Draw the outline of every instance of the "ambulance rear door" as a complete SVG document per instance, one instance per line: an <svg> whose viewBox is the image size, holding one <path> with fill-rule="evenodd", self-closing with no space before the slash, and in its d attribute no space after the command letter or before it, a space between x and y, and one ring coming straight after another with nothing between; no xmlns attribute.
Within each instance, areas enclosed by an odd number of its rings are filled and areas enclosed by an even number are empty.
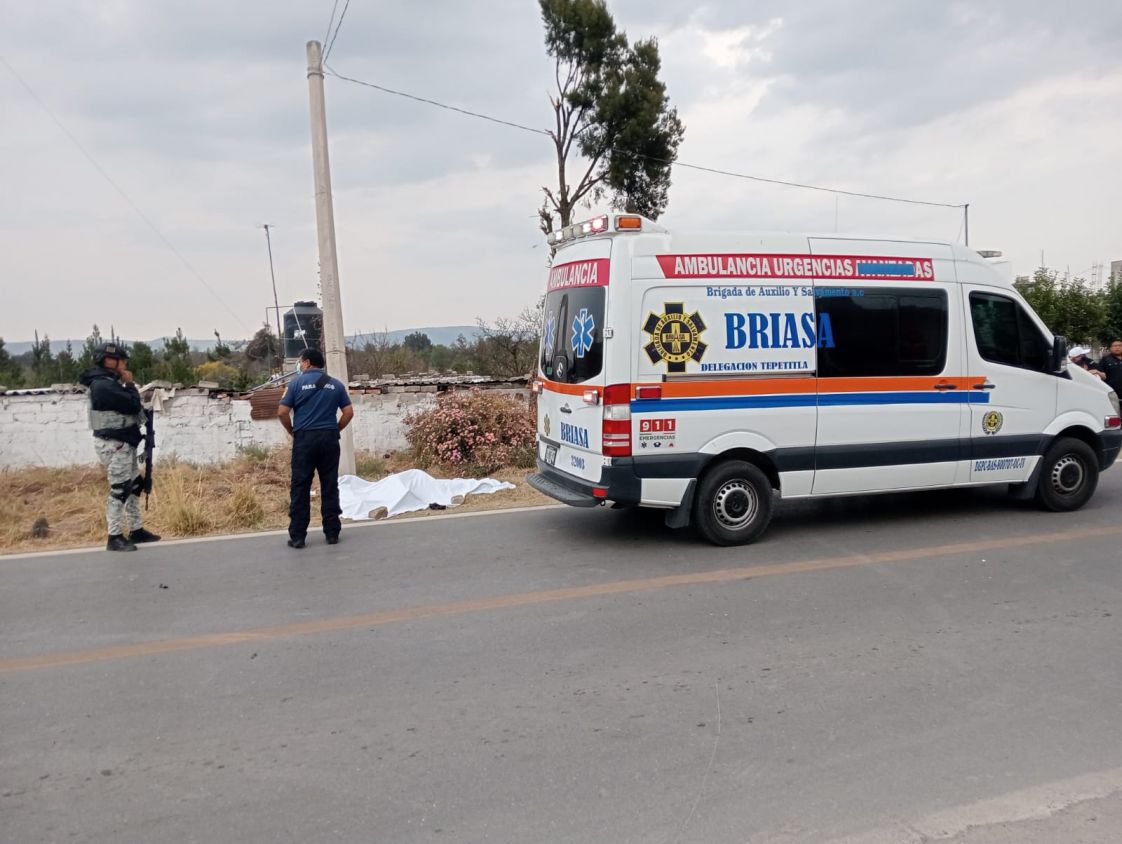
<svg viewBox="0 0 1122 844"><path fill-rule="evenodd" d="M603 392L605 356L604 329L607 311L612 241L607 237L578 242L559 251L550 270L543 317L543 337L539 362L542 391L538 398L538 451L540 459L560 472L592 482L599 482L604 461L602 453L603 408L601 402Z"/></svg>

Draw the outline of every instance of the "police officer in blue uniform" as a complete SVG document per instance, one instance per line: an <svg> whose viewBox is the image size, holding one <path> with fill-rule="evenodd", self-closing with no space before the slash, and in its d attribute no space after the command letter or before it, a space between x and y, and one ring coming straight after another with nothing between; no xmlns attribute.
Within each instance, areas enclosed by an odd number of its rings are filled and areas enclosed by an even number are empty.
<svg viewBox="0 0 1122 844"><path fill-rule="evenodd" d="M305 349L300 358L300 375L291 382L278 408L278 419L293 439L291 465L289 547L304 548L310 516L310 491L313 473L318 474L321 488L321 510L323 529L328 544L337 544L341 529L338 484L338 470L340 455L340 433L353 419L353 407L344 385L324 371L325 361L322 352L316 349Z"/></svg>

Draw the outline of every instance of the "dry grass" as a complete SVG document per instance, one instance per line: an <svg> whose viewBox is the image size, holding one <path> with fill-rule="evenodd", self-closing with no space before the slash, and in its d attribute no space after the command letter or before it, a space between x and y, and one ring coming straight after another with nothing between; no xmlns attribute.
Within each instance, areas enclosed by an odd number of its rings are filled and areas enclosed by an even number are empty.
<svg viewBox="0 0 1122 844"><path fill-rule="evenodd" d="M155 488L145 513L145 527L169 538L280 529L287 527L289 457L287 449L252 449L223 466L197 466L172 460L162 461L157 465ZM85 466L59 469L0 470L0 554L103 544L106 533L104 512L107 486L103 468ZM493 478L513 482L517 488L488 495L470 496L455 512L497 509L553 503L524 484L526 470L513 468L491 473ZM357 474L370 481L414 466L406 454L377 455L356 454ZM31 530L39 518L45 518L49 526L47 537L35 538ZM433 468L428 470L437 477L455 477L455 473ZM313 526L318 522L318 506L313 498ZM433 515L432 511L423 511L416 516Z"/></svg>

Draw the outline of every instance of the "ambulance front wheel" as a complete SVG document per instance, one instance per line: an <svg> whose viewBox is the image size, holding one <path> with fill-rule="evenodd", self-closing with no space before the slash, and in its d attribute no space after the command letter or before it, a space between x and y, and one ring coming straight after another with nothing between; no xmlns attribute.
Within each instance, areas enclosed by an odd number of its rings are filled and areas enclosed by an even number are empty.
<svg viewBox="0 0 1122 844"><path fill-rule="evenodd" d="M1045 509L1059 512L1079 509L1088 501L1095 491L1098 480L1098 463L1096 455L1090 446L1078 439L1065 437L1057 440L1046 452L1043 459L1036 496L1038 503Z"/></svg>
<svg viewBox="0 0 1122 844"><path fill-rule="evenodd" d="M728 546L749 543L762 534L771 520L773 491L769 480L759 468L747 461L729 460L717 464L704 475L699 485L694 503L693 522L701 536L715 545Z"/></svg>

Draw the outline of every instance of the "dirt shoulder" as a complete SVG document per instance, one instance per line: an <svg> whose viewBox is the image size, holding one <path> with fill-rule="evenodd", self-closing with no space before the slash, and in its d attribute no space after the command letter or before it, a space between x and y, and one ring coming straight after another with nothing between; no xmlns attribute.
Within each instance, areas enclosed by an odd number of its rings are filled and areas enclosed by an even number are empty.
<svg viewBox="0 0 1122 844"><path fill-rule="evenodd" d="M145 526L169 539L273 530L287 527L289 468L287 451L249 453L225 465L201 466L172 462L158 464L155 474L155 488L145 511ZM0 470L0 554L18 553L103 545L106 536L105 503L108 488L102 468L81 466L57 469ZM439 512L471 512L556 503L525 484L526 468L504 468L488 476L515 484L516 489L467 497L463 505L443 511L423 511L394 518L424 518ZM392 455L382 458L359 454L357 475L371 481L413 467L405 455ZM455 472L432 467L428 471L436 477L455 477ZM318 521L317 507L313 498L313 530Z"/></svg>

